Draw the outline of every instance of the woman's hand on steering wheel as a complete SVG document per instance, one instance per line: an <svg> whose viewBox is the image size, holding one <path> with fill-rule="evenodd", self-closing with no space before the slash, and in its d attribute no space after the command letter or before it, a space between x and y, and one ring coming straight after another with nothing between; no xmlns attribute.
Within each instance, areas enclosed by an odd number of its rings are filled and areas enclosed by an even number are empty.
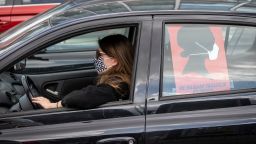
<svg viewBox="0 0 256 144"><path fill-rule="evenodd" d="M21 77L21 81L25 91L27 97L31 103L34 109L38 108L38 106L32 102L32 98L37 95L38 95L38 92L33 83L27 76L23 75Z"/></svg>
<svg viewBox="0 0 256 144"><path fill-rule="evenodd" d="M33 103L38 104L41 106L43 107L41 108L48 109L53 108L57 108L57 103L52 103L46 98L41 96L39 97L33 97L32 100Z"/></svg>

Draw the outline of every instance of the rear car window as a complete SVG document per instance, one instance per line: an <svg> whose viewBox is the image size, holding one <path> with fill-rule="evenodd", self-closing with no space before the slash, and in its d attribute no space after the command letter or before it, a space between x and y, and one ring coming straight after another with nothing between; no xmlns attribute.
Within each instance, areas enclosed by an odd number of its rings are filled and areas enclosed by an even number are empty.
<svg viewBox="0 0 256 144"><path fill-rule="evenodd" d="M162 91L162 97L195 94L202 94L206 93L244 91L252 90L256 88L256 47L256 30L254 27L244 26L220 25L190 24L165 24L165 35L163 55Z"/></svg>

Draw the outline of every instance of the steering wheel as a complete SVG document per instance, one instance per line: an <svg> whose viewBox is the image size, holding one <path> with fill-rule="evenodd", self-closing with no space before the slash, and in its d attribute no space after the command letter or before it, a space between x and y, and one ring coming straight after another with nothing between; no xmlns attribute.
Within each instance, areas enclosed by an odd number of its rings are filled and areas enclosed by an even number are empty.
<svg viewBox="0 0 256 144"><path fill-rule="evenodd" d="M32 100L32 98L39 95L39 94L33 83L27 76L23 75L21 77L21 81L24 88L26 94L30 102L34 109L40 108L39 107L38 105L33 103Z"/></svg>

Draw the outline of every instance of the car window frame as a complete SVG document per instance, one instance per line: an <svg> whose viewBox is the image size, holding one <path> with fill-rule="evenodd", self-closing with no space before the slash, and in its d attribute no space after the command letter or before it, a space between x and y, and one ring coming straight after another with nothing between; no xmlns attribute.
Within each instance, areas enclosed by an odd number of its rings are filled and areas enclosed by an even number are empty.
<svg viewBox="0 0 256 144"><path fill-rule="evenodd" d="M161 98L159 99L165 99L165 97L173 97L173 99L177 99L181 98L192 97L209 96L222 95L234 94L243 92L245 93L250 92L254 92L256 91L256 87L254 88L241 89L237 89L229 91L218 91L204 92L200 93L184 94L178 95L162 96L163 82L163 72L164 54L164 50L163 50L165 39L165 35L163 34L162 49L161 48L162 52L161 63L162 63L161 70L161 88L160 92ZM186 23L178 23L179 26L180 25L187 25L185 24L192 25L210 25L223 26L227 26L226 28L230 27L234 27L237 26L237 27L241 26L248 27L246 26L253 28L253 26L256 30L256 27L254 26L249 25L233 24L214 23L208 22L210 23L200 23L202 22L196 23L196 22L192 24ZM163 33L166 33L165 32L165 26L170 24L171 26L172 24L173 23L167 22L166 21L163 25ZM223 38L226 39L228 38L226 34L226 37ZM227 45L229 43L224 43L224 45ZM173 24L175 25L177 24L177 23ZM225 46L224 48L226 48Z"/></svg>
<svg viewBox="0 0 256 144"><path fill-rule="evenodd" d="M133 102L134 98L132 92L134 91L131 87L130 91L129 99L128 100L116 101L106 103L95 108L89 109L77 109L69 108L61 107L63 108L45 109L33 109L33 110L17 112L13 113L16 116L22 116L28 114L43 114L47 113L51 114L52 112L55 113L59 113L71 112L79 112L86 111L95 110L99 109L100 110L105 108L125 105L129 104L133 104ZM83 33L84 32L78 32L78 35L74 34L75 35L70 36L67 39L93 32L95 32L105 30L109 30L113 28L113 29L120 28L134 27L135 31L134 30L135 36L131 37L136 40L135 41L133 44L135 51L134 50L135 54L138 48L138 43L137 45L139 31L138 30L140 26L141 25L137 24L133 23L134 24L116 25L112 26L108 26L97 28L91 30L87 30ZM132 78L132 79L132 83L135 83L134 82L134 78ZM133 73L134 73L135 73L135 69L133 67ZM40 48L40 50L44 49L45 48ZM61 41L57 41L55 44L59 42ZM132 76L132 77L135 77L134 74ZM132 88L134 84L131 85ZM10 113L11 117L12 115L12 113ZM10 114L5 114L8 116ZM65 72L69 72L67 71L62 71ZM134 60L135 62L135 58L134 56ZM48 46L44 47L47 48ZM41 74L39 73L38 73L39 75ZM128 38L130 38L129 36ZM60 40L62 41L64 40ZM0 117L1 119L1 115ZM129 34L130 36L130 33Z"/></svg>
<svg viewBox="0 0 256 144"><path fill-rule="evenodd" d="M230 92L225 93L221 92L205 93L199 94L181 95L175 96L177 95L163 97L162 94L162 88L163 81L162 83L163 65L163 57L164 37L165 33L164 28L165 24L206 24L233 25L250 26L255 27L256 22L255 18L251 19L246 19L250 16L245 16L240 14L239 15L230 17L227 13L221 16L216 13L207 12L203 14L193 13L186 16L186 12L183 13L185 14L177 15L172 15L172 17L168 17L167 15L162 15L160 14L155 16L154 19L155 26L154 27L158 29L156 33L152 36L161 34L161 42L155 40L153 44L152 44L155 49L159 49L161 50L156 50L152 49L153 53L154 53L154 57L150 57L155 61L151 61L151 66L154 66L154 68L150 69L150 73L148 91L148 101L157 101L174 100L178 100L194 98L199 98L224 95L228 95L229 93ZM232 93L234 94L255 92L255 88L254 90L239 90ZM160 76L157 80L156 77L155 79L156 75ZM159 87L154 85L157 85L153 83L158 83ZM155 59L159 56L158 60ZM208 15L208 19L206 16L204 15Z"/></svg>

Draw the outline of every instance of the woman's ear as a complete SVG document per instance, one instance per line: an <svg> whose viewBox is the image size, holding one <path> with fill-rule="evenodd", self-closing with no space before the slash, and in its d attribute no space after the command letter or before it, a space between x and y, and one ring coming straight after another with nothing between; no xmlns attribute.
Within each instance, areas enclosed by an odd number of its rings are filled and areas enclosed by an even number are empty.
<svg viewBox="0 0 256 144"><path fill-rule="evenodd" d="M111 59L112 66L114 66L118 64L118 63L117 59L113 58L114 59Z"/></svg>

